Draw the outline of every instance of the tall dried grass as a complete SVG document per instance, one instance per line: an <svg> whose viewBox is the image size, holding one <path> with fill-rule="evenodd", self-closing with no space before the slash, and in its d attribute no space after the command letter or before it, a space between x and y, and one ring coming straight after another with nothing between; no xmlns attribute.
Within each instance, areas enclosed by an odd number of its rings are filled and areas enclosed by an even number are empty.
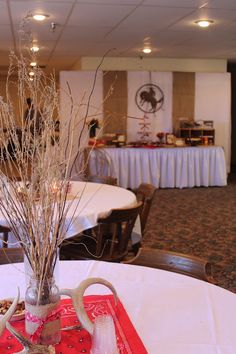
<svg viewBox="0 0 236 354"><path fill-rule="evenodd" d="M71 99L71 118L67 123L67 127L63 130L58 138L56 130L56 121L60 121L59 94L54 75L47 75L39 68L34 69L35 75L31 82L29 75L29 64L32 59L28 59L22 56L18 57L13 52L10 56L9 74L7 79L5 99L0 96L0 148L2 169L0 173L0 186L1 190L0 209L12 230L14 235L20 244L31 267L34 277L42 284L46 277L52 277L57 257L58 247L65 237L67 229L69 223L67 219L69 209L73 200L67 201L68 183L74 162L82 152L84 148L80 139L76 151L76 155L72 156L73 135L76 131L79 113L73 106L73 100ZM26 97L31 97L33 105L29 111L30 120L25 118ZM18 108L14 107L10 92L12 86L17 87L17 96ZM86 115L78 120L83 123L83 129L87 128ZM80 172L83 173L85 167L81 158ZM15 113L19 111L19 116Z"/></svg>

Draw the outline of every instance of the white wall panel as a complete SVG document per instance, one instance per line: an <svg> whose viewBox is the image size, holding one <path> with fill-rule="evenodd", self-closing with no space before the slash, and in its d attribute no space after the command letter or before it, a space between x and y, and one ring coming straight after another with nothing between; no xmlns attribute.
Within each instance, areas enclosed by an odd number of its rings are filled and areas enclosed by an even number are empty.
<svg viewBox="0 0 236 354"><path fill-rule="evenodd" d="M227 170L230 171L231 145L231 77L229 73L196 73L195 86L195 120L214 120L215 136L215 144L218 145L223 146L225 151Z"/></svg>
<svg viewBox="0 0 236 354"><path fill-rule="evenodd" d="M72 143L73 156L75 156L78 150L78 146L79 138L85 116L87 115L87 123L94 117L100 120L103 118L103 72L101 71L97 73L96 83L94 82L95 76L95 71L89 72L62 71L60 74L60 86L61 94L60 98L61 114L61 130L68 131L69 127L69 120L73 126L73 135L68 133ZM88 135L88 129L86 125L80 144L83 146L87 145ZM71 99L73 102L73 109L71 113ZM89 96L91 95L90 104L89 101ZM88 114L87 112L88 104L89 106Z"/></svg>

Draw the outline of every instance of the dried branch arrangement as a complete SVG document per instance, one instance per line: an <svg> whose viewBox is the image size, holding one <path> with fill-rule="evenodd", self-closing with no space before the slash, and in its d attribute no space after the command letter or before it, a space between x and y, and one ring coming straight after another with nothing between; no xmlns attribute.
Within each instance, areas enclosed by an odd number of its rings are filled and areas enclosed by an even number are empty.
<svg viewBox="0 0 236 354"><path fill-rule="evenodd" d="M76 131L78 119L78 109L74 107L71 98L71 118L65 130L65 137L61 131L60 140L57 135L56 126L60 120L59 97L59 91L56 86L56 78L52 75L46 76L40 68L35 68L33 81L29 76L29 66L30 60L22 56L18 57L11 53L9 71L7 82L5 98L0 97L0 160L1 164L0 177L0 209L24 251L36 279L42 284L46 277L52 276L57 256L58 247L64 238L68 224L67 215L73 200L67 201L68 183L71 173L71 160L73 166L73 159L77 159L84 147L80 138L75 156L72 156L73 135ZM11 92L12 87L17 88L17 96L18 107L14 107ZM27 112L25 112L26 101L30 97L31 101ZM85 124L86 116L78 120L87 128ZM84 166L82 164L79 172L83 173Z"/></svg>

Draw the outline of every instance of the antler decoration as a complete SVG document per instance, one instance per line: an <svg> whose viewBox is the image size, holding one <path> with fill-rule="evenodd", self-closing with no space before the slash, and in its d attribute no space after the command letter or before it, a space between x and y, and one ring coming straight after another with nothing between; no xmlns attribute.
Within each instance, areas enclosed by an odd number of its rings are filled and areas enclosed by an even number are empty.
<svg viewBox="0 0 236 354"><path fill-rule="evenodd" d="M118 297L115 289L112 284L105 280L106 279L98 278L88 278L81 282L79 286L73 289L64 289L60 290L60 295L65 295L71 297L77 316L83 328L87 330L91 336L92 335L93 335L94 324L93 323L88 317L87 313L85 311L83 301L83 296L86 289L91 285L96 284L100 284L104 285L109 288L112 292L115 298L115 303L117 304Z"/></svg>
<svg viewBox="0 0 236 354"><path fill-rule="evenodd" d="M50 345L51 346L40 345L31 343L29 340L22 335L17 332L10 324L9 321L6 325L7 329L13 334L22 345L24 348L23 350L14 354L54 354L56 353L54 347Z"/></svg>

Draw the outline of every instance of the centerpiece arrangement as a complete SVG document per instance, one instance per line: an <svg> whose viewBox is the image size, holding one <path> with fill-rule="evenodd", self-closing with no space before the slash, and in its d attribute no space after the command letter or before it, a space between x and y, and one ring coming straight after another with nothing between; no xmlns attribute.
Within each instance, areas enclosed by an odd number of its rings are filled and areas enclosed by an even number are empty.
<svg viewBox="0 0 236 354"><path fill-rule="evenodd" d="M86 162L80 158L84 148L81 137L86 126L86 120L88 112L80 120L82 128L78 132L78 120L79 108L74 106L71 97L71 110L70 119L63 128L58 138L57 124L60 119L59 93L54 75L47 75L39 68L35 66L33 80L29 73L31 57L16 56L13 52L10 56L9 72L7 80L5 97L0 97L0 194L0 209L24 253L26 276L29 280L25 297L25 311L26 331L29 335L31 342L46 346L60 342L60 296L64 293L58 289L54 279L54 272L58 257L58 249L65 237L67 231L73 221L73 216L67 216L73 202L73 211L80 200L78 195L67 198L70 187L70 179L76 160L77 176L84 173ZM83 326L92 334L93 326L84 313L82 302L78 304L78 297L74 302L73 291L64 294L71 296ZM109 283L96 279L85 284L84 290L89 283L101 282L114 290ZM0 326L3 328L12 315L11 309ZM73 147L73 138L76 134L78 143L75 151ZM79 288L75 292L78 296L83 297L83 289ZM25 111L26 101L29 108Z"/></svg>

